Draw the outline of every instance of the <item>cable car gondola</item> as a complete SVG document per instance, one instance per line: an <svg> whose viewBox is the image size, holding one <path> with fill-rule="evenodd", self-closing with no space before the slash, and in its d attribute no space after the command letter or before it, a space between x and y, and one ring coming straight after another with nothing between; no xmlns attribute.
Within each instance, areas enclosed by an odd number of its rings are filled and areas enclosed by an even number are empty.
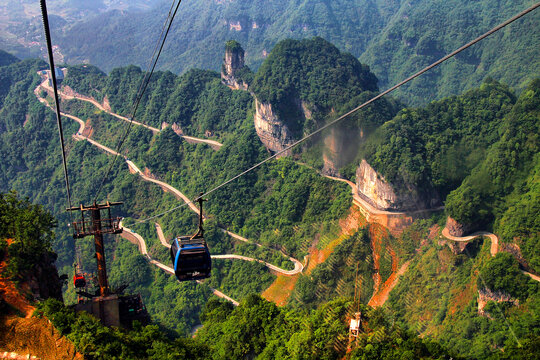
<svg viewBox="0 0 540 360"><path fill-rule="evenodd" d="M194 236L180 236L174 239L171 245L170 252L171 258L174 268L175 274L179 281L186 281L203 279L210 277L211 271L211 258L209 250L203 235L204 231L203 226L203 213L202 204L203 200L200 196L198 200L200 209L199 216L199 230Z"/></svg>
<svg viewBox="0 0 540 360"><path fill-rule="evenodd" d="M75 288L82 288L86 286L86 280L84 276L84 275L76 273L73 278Z"/></svg>

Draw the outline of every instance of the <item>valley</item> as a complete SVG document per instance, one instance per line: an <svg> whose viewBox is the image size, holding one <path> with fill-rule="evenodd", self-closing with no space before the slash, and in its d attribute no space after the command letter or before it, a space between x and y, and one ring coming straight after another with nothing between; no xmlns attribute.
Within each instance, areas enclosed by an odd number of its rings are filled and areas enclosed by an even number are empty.
<svg viewBox="0 0 540 360"><path fill-rule="evenodd" d="M124 235L104 239L111 287L129 286L129 293L140 293L154 324L127 330L107 329L49 299L36 305L76 347L94 355L114 342L125 358L161 358L165 353L193 359L298 358L358 359L392 352L401 358L515 358L532 353L538 338L539 285L538 238L539 121L540 83L533 79L519 91L489 77L469 91L413 108L393 98L383 98L330 130L236 178L241 173L378 93L377 77L366 66L320 37L278 42L255 73L247 67L240 43L227 41L222 73L193 69L180 76L163 70L153 74L135 121L131 121L131 107L144 72L135 66L113 69L108 75L90 65L66 66L60 96L67 142L68 163L75 203L121 199ZM0 158L1 215L10 220L26 212L21 196L41 205L59 220L54 235L46 235L61 274L73 275L74 247L84 272L95 272L91 241L73 241L63 209L62 177L51 110L51 90L43 62L7 58L8 65L0 66ZM194 231L198 209L190 199L212 189L204 216L207 240L213 260L212 277L196 283L174 282L168 251L170 239ZM19 240L6 242L2 236L12 239L18 222L0 230L0 253L27 264ZM351 319L358 319L361 330L356 339L347 336ZM68 281L63 293L66 304L75 301L74 286ZM108 341L88 334L97 329L108 334ZM110 174L102 175L116 157L121 157ZM46 252L46 243L35 245L35 253ZM197 328L196 339L186 338ZM122 347L123 340L137 346ZM28 269L42 266L29 262Z"/></svg>
<svg viewBox="0 0 540 360"><path fill-rule="evenodd" d="M145 180L155 183L164 189L164 191L170 191L187 205L198 215L199 210L194 203L178 190L170 185L166 183L144 175L138 167L129 159L125 159L130 172L139 175ZM285 270L266 262L248 257L239 255L229 254L222 255L212 255L212 258L221 259L234 259L246 261L256 261L260 262L273 271L286 275L294 275L302 272L303 266L299 261L291 257L289 258L294 264L294 270ZM133 241L137 244L142 255L146 257L150 263L167 272L174 275L174 270L170 267L150 258L146 249L146 243L142 237L128 228L123 228L127 234L123 235L126 239ZM72 136L77 140L85 140L105 151L115 156L121 155L119 153L83 135L85 131L85 122L81 119L70 114L62 113L62 115L79 122L80 127L77 133ZM37 95L43 90L53 92L49 85L49 76L45 75L42 82L34 91L39 101L49 107L51 107L47 100ZM230 301L237 306L238 302L232 299L216 289L211 289L214 295ZM171 247L165 242L163 232L160 226L156 222L156 226L160 240L165 247ZM221 230L232 237L248 243L252 242L223 228ZM85 98L84 101L88 101L102 111L106 111L103 107L94 100ZM208 143L208 140L189 137L188 141L192 141L198 143ZM134 125L146 127L154 132L159 132L159 130L149 127L135 121ZM117 114L107 111L110 114L117 118L126 121L130 120ZM75 96L68 96L60 92L60 96L65 99L82 98ZM209 144L215 146L220 143L213 141ZM256 244L258 247L263 245Z"/></svg>
<svg viewBox="0 0 540 360"><path fill-rule="evenodd" d="M395 222L391 223L388 219L392 218L401 219L408 216L409 225L413 220L407 213L386 211L379 210L370 205L367 201L360 197L355 184L348 180L327 175L320 174L330 179L343 182L351 187L354 203L368 221L375 222L387 227L391 232L398 233L403 227L402 223L399 228L395 228ZM374 306L382 306L388 297L389 293L397 283L399 276L403 274L407 268L408 263L403 264L399 270L395 268L385 284L380 284L381 280L378 274L378 263L375 264L377 279L375 283L374 293L367 305ZM174 187L164 182L145 175L131 160L125 159L131 173L137 174L147 181L155 183L162 187L165 191L169 191L189 206L191 210L198 214L198 209L191 200ZM301 273L304 267L301 262L291 257L289 258L295 265L294 270L284 270L271 264L245 256L230 254L226 255L211 255L216 259L234 259L248 261L258 261L277 273L290 276ZM167 272L173 274L172 268L168 267L149 257L146 249L146 245L142 237L129 229L125 228L126 233L125 237L129 240L135 239L141 253L148 258L149 262ZM69 114L62 114L77 121L81 126L74 138L78 140L85 140L113 155L120 155L115 151L92 140L80 134L84 133L84 121ZM78 99L90 102L100 110L105 111L117 118L126 121L130 120L107 110L95 100L81 95L66 95L60 91L59 96L65 99ZM50 106L45 99L40 98L37 94L43 89L51 93L48 76L44 76L43 81L34 91L39 101ZM201 139L179 135L191 142L206 143L215 146L221 147L221 144L211 140ZM161 243L166 247L171 247L164 238L163 231L157 222L156 229ZM250 241L221 227L223 232L236 239L249 243ZM215 289L211 289L216 296L227 299L237 306L239 303ZM134 125L146 127L156 134L159 130L133 120ZM313 259L308 255L305 259L313 269ZM393 252L392 266L397 266L397 259ZM416 213L424 213L431 210L417 210ZM438 208L430 211L438 211L444 208ZM318 263L324 262L324 258L318 260ZM254 243L258 246L263 245ZM280 284L286 288L286 285Z"/></svg>

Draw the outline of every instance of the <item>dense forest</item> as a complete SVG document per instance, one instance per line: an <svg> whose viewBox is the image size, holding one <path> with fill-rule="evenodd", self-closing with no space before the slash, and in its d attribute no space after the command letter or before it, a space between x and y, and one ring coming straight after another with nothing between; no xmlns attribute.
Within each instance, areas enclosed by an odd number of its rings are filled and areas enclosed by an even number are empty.
<svg viewBox="0 0 540 360"><path fill-rule="evenodd" d="M311 312L302 312L281 308L255 295L249 295L236 309L228 303L212 300L206 304L201 316L203 325L194 339L182 339L170 340L155 326L149 325L145 327L137 325L129 332L103 326L93 318L85 314L76 314L57 301L49 300L39 307L37 314L49 318L59 330L90 358L153 359L175 359L179 357L190 359L239 359L253 357L260 359L281 359L285 358L306 359L343 359L347 349L347 329L343 321L354 309L354 303L343 299L332 301ZM421 339L389 322L382 312L361 306L363 333L358 339L352 352L347 353L345 359L384 359L389 358L412 359L446 359L451 357L444 348L435 342ZM509 349L510 356L530 353L534 344L527 344L525 349Z"/></svg>
<svg viewBox="0 0 540 360"><path fill-rule="evenodd" d="M258 297L277 277L260 263L215 259L211 279L202 283L181 283L147 262L134 245L119 237L106 237L107 264L113 289L129 283L128 292L140 293L155 324L145 327L136 324L131 332L105 328L88 316L79 315L51 300L41 305L38 313L47 316L63 334L91 357L150 358L288 358L355 359L388 358L517 358L532 354L538 342L538 284L521 271L538 272L538 185L539 81L534 79L521 94L489 77L476 89L415 108L405 108L393 99L382 100L344 123L341 130L363 134L353 146L353 160L339 171L352 180L360 160L365 159L399 191L416 192L417 197L437 195L438 204L446 204L446 213L434 213L398 234L385 231L380 225L361 222L351 234L342 233L342 221L352 213L350 186L320 175L323 141L311 141L295 154L273 160L210 195L206 208L206 236L212 254L243 254L290 269L289 255L297 259L332 248L322 262L298 276L285 308ZM274 104L284 121L296 121L297 136L308 132L363 101L377 91L377 80L367 67L319 37L306 40L284 40L252 76L251 92L227 88L214 71L192 69L179 76L167 71L154 73L135 119L158 128L158 132L136 125L127 136L121 153L148 174L175 186L190 198L221 184L269 155L254 129L254 98ZM6 60L0 71L0 184L2 213L19 214L8 209L14 204L25 209L24 222L32 214L44 220L39 251L56 251L59 273L72 276L75 246L80 249L85 271L95 272L92 241L71 238L57 131L53 112L38 102L34 90L41 80L36 72L48 67L40 60L18 61L0 53ZM167 249L158 242L154 221L160 223L167 239L195 231L197 217L185 206L150 221L136 223L181 204L173 195L131 173L120 157L107 180L102 177L112 158L88 142L73 140L79 124L64 118L73 204L91 202L103 180L98 200L122 200L123 223L145 237L151 257L167 263ZM68 67L64 86L109 105L114 112L129 117L143 71L134 65L113 70L108 75L90 65ZM128 124L81 100L62 100L62 110L84 119L93 140L115 149ZM476 239L458 252L439 235L447 214L456 220L500 235L500 254L490 256L490 239ZM376 287L387 281L399 266L406 270L382 309L366 307ZM363 331L351 351L347 352L348 320L361 309ZM223 144L218 150L205 144L193 144L177 134L179 127L183 134L215 139ZM218 289L242 303L236 308L213 298L210 287ZM221 231L227 228L263 246L239 243ZM480 293L509 295L511 301L487 300L480 310ZM306 103L312 117L295 117L300 110L291 98ZM66 303L75 302L74 288L68 285L64 293ZM196 325L203 324L195 340L185 338ZM3 230L2 239L18 236L12 229ZM22 264L29 260L21 249ZM49 230L56 224L54 237Z"/></svg>
<svg viewBox="0 0 540 360"><path fill-rule="evenodd" d="M247 65L256 70L277 43L286 38L299 39L320 36L335 44L342 51L348 52L370 66L379 79L381 89L389 87L533 4L530 0L486 0L470 2L455 0L341 0L333 1L313 0L245 1L229 1L187 2L181 5L159 64L159 68L181 74L195 67L219 71L221 64L223 42L233 38L245 46ZM151 4L129 3L135 9L120 9L112 2L106 2L111 10L99 13L101 9L85 9L86 16L79 18L81 2L63 3L62 7L51 10L54 17L52 38L57 39L62 60L70 64L91 63L108 72L117 67L131 65L146 66L170 6L168 2L158 1ZM539 66L538 34L539 14L535 12L463 53L453 60L426 76L399 90L399 99L411 105L420 105L476 87L488 75L519 89L524 89ZM7 43L14 43L13 38L22 38L27 47L23 49L17 41L12 50L24 53L37 50L28 44L40 40L42 27L39 21L29 20L30 24L6 26L6 34L13 34ZM19 4L13 4L9 10L23 12ZM150 4L154 7L140 11Z"/></svg>
<svg viewBox="0 0 540 360"><path fill-rule="evenodd" d="M221 128L220 139L224 144L218 152L205 145L189 144L171 130L170 126L157 134L140 127L131 132L125 142L124 152L143 169L148 168L154 175L175 186L191 197L230 178L264 157L266 153L257 138L252 124L251 99L248 93L232 91L220 83L216 73L194 70L180 77L167 72L155 74L141 108L147 110L158 100L167 110L162 113L171 123L177 121L195 136L213 129L211 121ZM281 158L240 179L233 188L224 188L215 192L207 208L210 219L266 246L266 250L227 242L220 231L208 231L208 240L213 253L233 252L266 260L287 268L291 264L280 252L299 258L305 255L309 239L345 215L350 203L348 186L320 177L314 170ZM5 158L10 160L4 163L3 190L23 188L22 194L43 204L59 217L59 224L68 223L62 200L63 176L58 166L60 161L56 137L38 134L48 132L53 135L55 125L51 113L39 104L32 90L38 83L37 73L38 67L17 79L19 86L11 86L5 99L6 105L11 102L18 113L11 112L5 123L14 123L2 133ZM165 288L161 282L168 278L156 270L145 267L124 279L130 268L143 260L136 252L136 247L111 239L106 241L112 286L130 283L130 288L142 293L148 308L159 323L184 334L197 322L197 313L209 294L204 286L172 283ZM174 206L176 202L173 197L131 175L122 164L104 184L102 193L113 199L122 199L125 204L121 213L127 225L133 226L131 219L144 218ZM69 68L65 84L84 94L87 89L102 89L114 110L126 114L130 109L119 107L129 103L142 76L140 69L130 67L113 71L107 78L94 67ZM74 203L90 201L100 184L101 176L107 165L107 156L88 143L68 141L68 166L71 174ZM228 261L215 261L215 275L209 284L241 299L251 291L260 292L274 279L260 264ZM66 111L87 119L93 130L92 138L113 148L125 128L123 123L103 113L97 113L88 105L75 100L61 104ZM196 218L186 207L158 219L168 238L193 231ZM74 243L66 226L59 226L54 245L59 254L58 264L62 272L71 273ZM146 228L138 225L132 228L147 237L152 255L163 260L167 258L164 249L158 247L152 223ZM86 271L96 270L92 258L92 244L88 241L79 241ZM171 323L167 318L171 313L157 303L158 297L177 304L179 322ZM213 103L214 111L204 104L212 94L223 101ZM35 155L11 153L11 148L36 150ZM46 113L48 121L32 122L35 107L36 119ZM55 153L59 157L49 164L43 156ZM169 97L163 97L161 91L170 89L171 80L174 85ZM75 123L67 122L66 131L75 132ZM224 114L228 117L217 122L213 113ZM74 299L72 289L67 292L67 299ZM18 139L30 142L19 147ZM87 80L79 86L76 81L83 78ZM29 121L19 114L29 113ZM192 291L200 292L196 297L188 294ZM44 146L51 146L51 150L43 151ZM176 289L184 289L181 296ZM5 105L2 111L10 111Z"/></svg>
<svg viewBox="0 0 540 360"><path fill-rule="evenodd" d="M54 257L52 250L52 244L54 236L53 227L56 227L56 221L50 213L44 210L42 206L32 204L26 199L22 199L18 198L16 192L0 193L0 261L6 257L10 259L6 267L4 276L17 280L24 278L27 274L32 273L36 270L43 257Z"/></svg>

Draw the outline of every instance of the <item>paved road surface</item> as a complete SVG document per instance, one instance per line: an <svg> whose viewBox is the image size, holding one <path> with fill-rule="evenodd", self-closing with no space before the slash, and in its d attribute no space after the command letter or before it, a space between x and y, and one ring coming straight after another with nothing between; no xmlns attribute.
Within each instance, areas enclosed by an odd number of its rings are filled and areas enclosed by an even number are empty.
<svg viewBox="0 0 540 360"><path fill-rule="evenodd" d="M166 272L170 274L174 275L174 269L159 262L153 259L148 255L145 241L141 236L130 229L122 226L122 224L119 225L123 228L123 232L120 235L128 240L133 243L137 244L142 255L152 264L156 266ZM237 301L233 299L216 289L210 288L213 294L219 297L227 300L237 306L240 304ZM197 281L198 283L202 283L201 281Z"/></svg>
<svg viewBox="0 0 540 360"><path fill-rule="evenodd" d="M495 234L483 231L477 232L465 237L457 237L450 235L449 231L447 227L445 227L442 232L443 236L450 240L458 242L467 242L473 239L478 237L483 236L489 237L491 241L491 245L490 250L491 256L495 256L498 251L498 238Z"/></svg>
<svg viewBox="0 0 540 360"><path fill-rule="evenodd" d="M498 247L499 239L495 234L483 231L480 231L464 237L458 237L450 235L448 228L445 227L442 232L442 235L446 238L453 241L462 242L467 242L471 240L480 236L484 236L489 237L491 241L490 252L491 256L495 256L498 252ZM527 271L521 270L522 273L530 277L534 280L540 282L540 277Z"/></svg>
<svg viewBox="0 0 540 360"><path fill-rule="evenodd" d="M407 215L429 211L436 211L444 209L444 206L439 207L430 209L418 210L403 212L393 211L381 210L373 206L368 202L360 196L358 195L357 190L356 184L355 184L349 180L319 173L321 175L330 179L346 183L350 186L352 195L354 200L362 205L367 211L373 215Z"/></svg>
<svg viewBox="0 0 540 360"><path fill-rule="evenodd" d="M221 255L211 255L211 258L220 259L235 259L253 262L254 261L258 262L263 264L270 269L284 275L294 275L300 273L303 269L303 265L297 260L292 258L288 258L295 264L295 268L292 270L285 270L265 261L245 256L238 255L232 254L225 254ZM156 230L160 241L163 246L170 248L170 244L165 237L161 227L158 223L155 223ZM244 238L247 242L251 242L250 241Z"/></svg>
<svg viewBox="0 0 540 360"><path fill-rule="evenodd" d="M95 106L102 111L106 112L111 115L126 122L130 122L130 119L128 118L112 112L104 108L100 103L93 99L88 97L84 97L75 95L69 95L64 93L59 90L58 95L63 99L70 100L75 99L92 103ZM207 144L213 148L213 149L218 150L223 144L213 140L198 138L190 136L183 135L179 135L187 141L193 143L202 143ZM51 92L54 90L49 85L49 72L47 71L45 76L43 76L40 71L39 73L44 79L42 83L38 86L34 92L40 99L37 92L40 87ZM138 126L142 126L150 130L154 133L159 133L160 129L147 125L137 121L133 120L132 123Z"/></svg>

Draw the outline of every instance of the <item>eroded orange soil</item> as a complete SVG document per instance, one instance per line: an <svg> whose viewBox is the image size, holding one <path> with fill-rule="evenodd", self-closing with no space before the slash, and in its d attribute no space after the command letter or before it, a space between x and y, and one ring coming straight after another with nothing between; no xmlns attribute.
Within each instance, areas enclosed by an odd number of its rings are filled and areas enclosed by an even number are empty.
<svg viewBox="0 0 540 360"><path fill-rule="evenodd" d="M373 253L374 271L373 277L374 283L374 291L372 296L368 303L369 306L376 307L382 306L386 301L392 289L397 285L399 278L408 269L409 262L404 263L398 270L399 263L399 259L394 250L390 247L388 248L391 256L391 275L383 283L380 274L380 259L382 251L382 241L386 234L386 228L379 224L371 224L370 229L370 236Z"/></svg>
<svg viewBox="0 0 540 360"><path fill-rule="evenodd" d="M4 271L6 267L6 259L0 263L0 296L5 302L25 316L27 318L31 317L34 310L35 309L26 298L21 295L15 284L4 275ZM12 239L7 239L8 246L12 243Z"/></svg>
<svg viewBox="0 0 540 360"><path fill-rule="evenodd" d="M342 230L340 235L332 241L323 249L319 249L315 246L311 247L306 258L306 262L303 274L310 274L316 266L326 261L333 251L342 241L351 236L360 228L366 226L367 222L357 207L353 205L350 209L347 217L339 221L339 223ZM291 276L279 275L269 288L262 293L262 297L277 304L279 306L284 306L287 302L299 278L300 274Z"/></svg>
<svg viewBox="0 0 540 360"><path fill-rule="evenodd" d="M11 308L10 313L16 312L12 315L5 315L0 318L0 355L6 353L27 354L24 358L36 356L40 359L83 359L83 356L75 351L74 345L59 333L50 322L48 319L32 317L35 309L24 295L24 290L18 290L14 283L4 275L8 258L0 263L0 298L8 304ZM8 247L14 241L7 239ZM24 283L21 287L24 289Z"/></svg>

